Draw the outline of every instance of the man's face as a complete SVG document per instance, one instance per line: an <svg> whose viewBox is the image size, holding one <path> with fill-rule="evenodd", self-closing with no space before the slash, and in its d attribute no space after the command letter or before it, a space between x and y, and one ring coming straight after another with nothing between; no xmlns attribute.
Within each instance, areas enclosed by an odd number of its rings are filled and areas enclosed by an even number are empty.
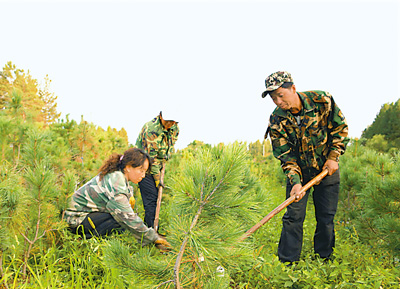
<svg viewBox="0 0 400 289"><path fill-rule="evenodd" d="M284 110L289 110L293 108L294 108L295 102L297 98L296 90L294 85L291 86L293 87L287 88L283 88L281 87L272 92L269 93L271 98L276 105L280 108Z"/></svg>

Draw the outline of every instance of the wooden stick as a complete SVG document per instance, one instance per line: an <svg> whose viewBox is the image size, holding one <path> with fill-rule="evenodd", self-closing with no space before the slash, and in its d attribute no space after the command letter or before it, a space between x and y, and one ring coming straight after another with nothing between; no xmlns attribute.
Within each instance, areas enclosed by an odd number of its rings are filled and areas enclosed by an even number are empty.
<svg viewBox="0 0 400 289"><path fill-rule="evenodd" d="M176 261L174 268L174 280L175 288L178 289L182 289L182 287L180 283L179 274L180 266L183 256L184 252L190 236L189 234L190 234L194 227L196 225L203 208L205 203L202 203L199 208L199 209L194 218L192 222L188 232L187 232L185 237L183 241L179 252Z"/></svg>
<svg viewBox="0 0 400 289"><path fill-rule="evenodd" d="M157 233L158 230L159 216L160 211L161 203L163 188L164 181L165 167L165 163L163 163L162 166L160 178L160 181L158 191L157 207L156 208L154 224L154 229Z"/></svg>
<svg viewBox="0 0 400 289"><path fill-rule="evenodd" d="M272 211L259 222L250 229L243 235L241 237L238 241L242 241L248 237L262 226L283 209L295 201L296 194L287 199ZM328 173L328 169L324 169L323 171L305 185L302 188L298 193L299 194L307 191L308 190L317 183L319 183Z"/></svg>

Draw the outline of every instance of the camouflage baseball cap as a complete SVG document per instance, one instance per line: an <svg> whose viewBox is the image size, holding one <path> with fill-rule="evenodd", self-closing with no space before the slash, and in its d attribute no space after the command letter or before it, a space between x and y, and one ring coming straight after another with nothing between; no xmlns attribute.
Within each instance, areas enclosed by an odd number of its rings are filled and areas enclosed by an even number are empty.
<svg viewBox="0 0 400 289"><path fill-rule="evenodd" d="M268 93L277 89L282 86L283 83L288 82L293 82L293 80L291 74L285 71L279 71L274 73L273 73L266 78L265 81L266 89L262 94L262 98L264 98Z"/></svg>

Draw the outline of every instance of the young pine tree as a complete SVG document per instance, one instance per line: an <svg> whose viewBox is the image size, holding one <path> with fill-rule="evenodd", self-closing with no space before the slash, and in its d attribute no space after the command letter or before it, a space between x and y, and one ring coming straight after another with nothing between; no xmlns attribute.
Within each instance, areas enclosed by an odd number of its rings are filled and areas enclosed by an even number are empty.
<svg viewBox="0 0 400 289"><path fill-rule="evenodd" d="M161 288L228 288L232 277L235 273L251 266L253 259L253 248L250 238L243 242L237 241L243 234L263 217L260 212L268 198L255 177L249 171L249 158L245 147L237 144L233 145L199 149L182 159L181 165L182 171L175 176L172 188L173 198L168 208L170 220L169 225L166 229L168 241L172 244L172 250L166 255L156 255L152 249L144 248L130 257L127 249L118 242L113 242L110 247L106 249L106 260L114 267L119 267L123 275L130 274L127 279L134 288L153 288L157 286Z"/></svg>
<svg viewBox="0 0 400 289"><path fill-rule="evenodd" d="M63 227L57 206L57 202L60 192L57 177L52 168L51 159L48 153L49 140L47 133L31 130L28 134L28 139L23 151L24 169L23 175L26 185L26 200L25 204L26 210L23 218L24 222L18 231L23 238L26 246L25 247L23 257L24 262L23 271L23 275L26 275L26 270L29 258L37 242L49 232Z"/></svg>
<svg viewBox="0 0 400 289"><path fill-rule="evenodd" d="M0 164L0 281L0 288L3 283L6 289L8 287L7 276L7 272L5 264L5 257L7 252L15 242L16 234L18 234L15 229L22 226L22 221L24 198L25 192L22 185L22 181L13 167L7 161L3 160Z"/></svg>
<svg viewBox="0 0 400 289"><path fill-rule="evenodd" d="M361 240L375 246L383 247L394 256L399 258L400 254L400 243L399 239L400 229L400 206L398 194L400 187L400 154L398 153L393 157L386 153L380 153L360 145L357 151L351 146L341 162L341 208L346 213L346 217L354 221L356 228Z"/></svg>
<svg viewBox="0 0 400 289"><path fill-rule="evenodd" d="M400 182L400 154L398 153L393 158L386 154L382 154L378 155L377 159L372 168L372 173L364 190L358 196L361 201L362 211L356 220L359 227L359 232L361 237L369 241L373 244L386 249L394 256L400 259L400 204L399 200Z"/></svg>

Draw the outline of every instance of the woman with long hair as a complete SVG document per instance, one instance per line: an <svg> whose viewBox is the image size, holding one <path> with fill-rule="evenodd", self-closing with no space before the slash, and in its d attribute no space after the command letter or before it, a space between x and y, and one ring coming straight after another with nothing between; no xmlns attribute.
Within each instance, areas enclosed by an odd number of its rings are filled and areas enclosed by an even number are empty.
<svg viewBox="0 0 400 289"><path fill-rule="evenodd" d="M104 163L100 169L99 174L77 190L71 198L70 205L65 214L65 218L69 225L72 231L84 236L89 239L93 236L101 236L110 234L114 230L118 230L125 229L132 233L136 239L144 245L151 243L162 246L169 246L168 242L157 234L153 228L149 228L144 224L142 220L133 210L129 201L133 195L133 190L127 181L130 181L136 184L142 180L151 167L151 160L148 154L142 150L137 148L130 148L122 154L113 154Z"/></svg>

